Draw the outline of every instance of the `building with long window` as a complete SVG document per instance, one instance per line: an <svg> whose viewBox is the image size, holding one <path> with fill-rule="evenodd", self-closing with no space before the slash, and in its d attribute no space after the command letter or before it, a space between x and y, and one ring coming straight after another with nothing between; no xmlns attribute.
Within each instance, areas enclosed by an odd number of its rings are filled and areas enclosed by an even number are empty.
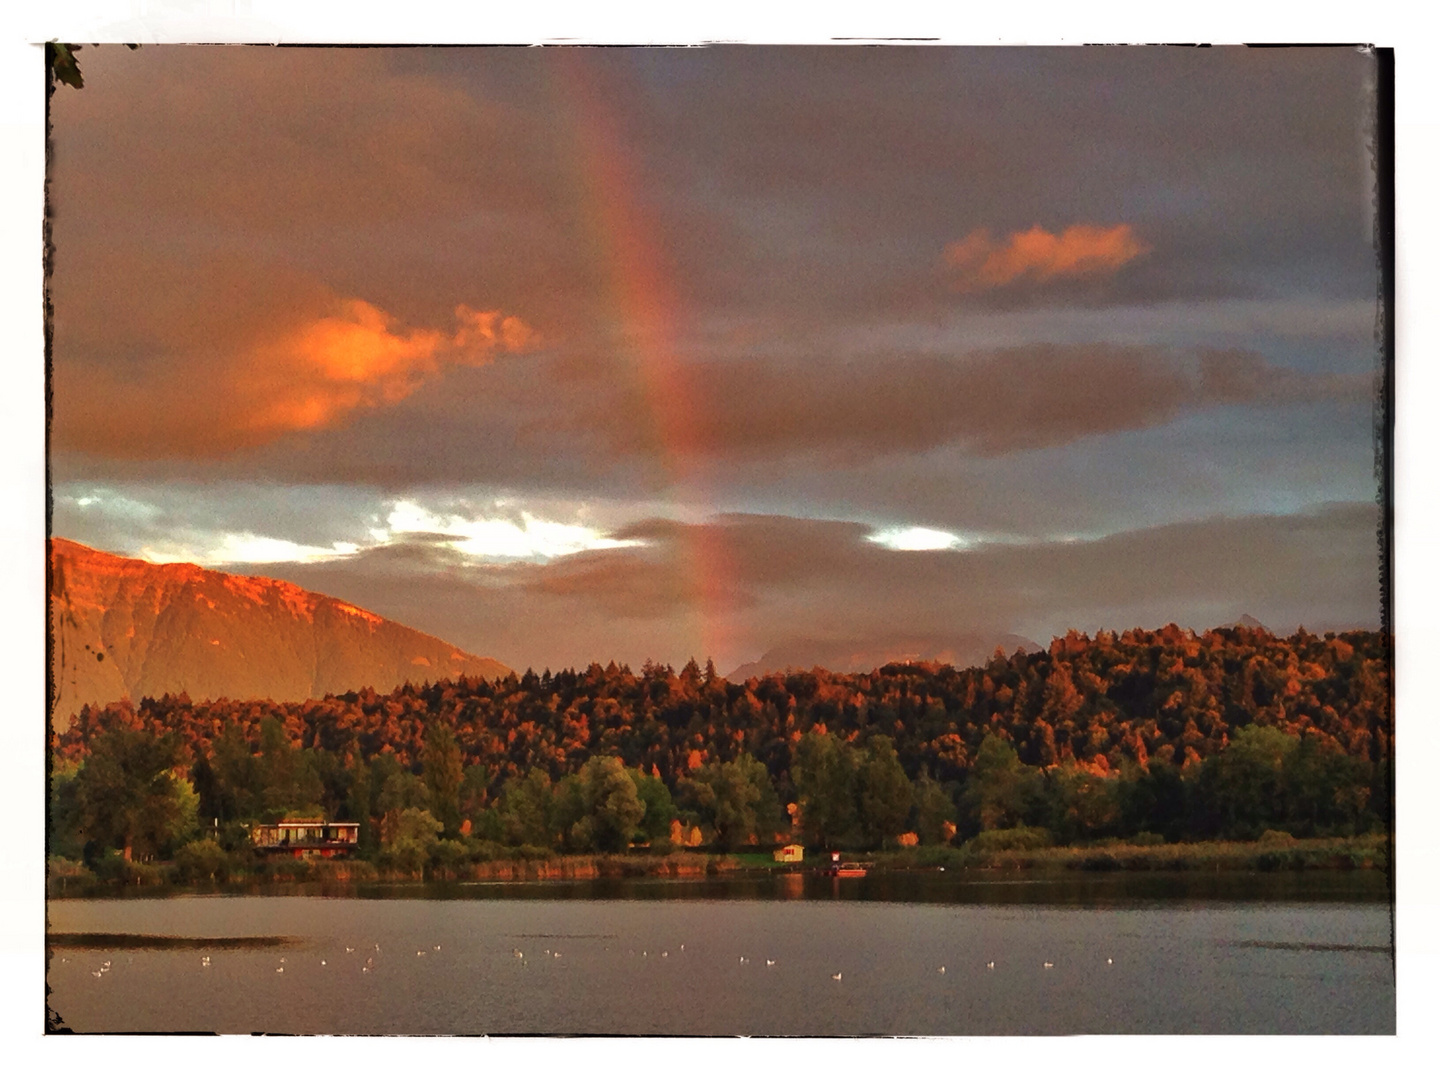
<svg viewBox="0 0 1440 1080"><path fill-rule="evenodd" d="M252 842L258 852L269 854L288 854L297 857L331 857L352 853L358 846L359 823L343 822L328 822L317 819L287 819L274 824L255 825L252 829Z"/></svg>

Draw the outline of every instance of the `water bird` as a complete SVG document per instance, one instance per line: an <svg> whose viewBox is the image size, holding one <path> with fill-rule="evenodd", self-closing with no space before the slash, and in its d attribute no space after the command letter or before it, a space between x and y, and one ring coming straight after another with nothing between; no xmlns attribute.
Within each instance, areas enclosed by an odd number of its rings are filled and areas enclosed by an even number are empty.
<svg viewBox="0 0 1440 1080"><path fill-rule="evenodd" d="M280 964L283 965L287 962L286 958L282 957L280 960Z"/></svg>
<svg viewBox="0 0 1440 1080"><path fill-rule="evenodd" d="M102 970L98 970L91 973L95 978L101 978L105 972Z"/></svg>
<svg viewBox="0 0 1440 1080"><path fill-rule="evenodd" d="M438 944L437 944L433 946L433 951L440 951L442 947Z"/></svg>
<svg viewBox="0 0 1440 1080"><path fill-rule="evenodd" d="M837 973L831 976L832 980L839 981L842 979L842 973Z"/></svg>
<svg viewBox="0 0 1440 1080"><path fill-rule="evenodd" d="M937 969L940 974L944 974L946 971L944 964Z"/></svg>
<svg viewBox="0 0 1440 1080"><path fill-rule="evenodd" d="M684 952L685 947L686 946L682 943L680 946L680 950Z"/></svg>
<svg viewBox="0 0 1440 1080"><path fill-rule="evenodd" d="M322 959L321 961L321 965L323 966L327 966L327 961L326 961Z"/></svg>
<svg viewBox="0 0 1440 1080"><path fill-rule="evenodd" d="M512 952L514 957L523 959L524 955L522 951L518 949L514 949Z"/></svg>
<svg viewBox="0 0 1440 1080"><path fill-rule="evenodd" d="M425 951L423 950L417 950L416 956L423 956L425 955Z"/></svg>
<svg viewBox="0 0 1440 1080"><path fill-rule="evenodd" d="M1107 966L1112 965L1113 965L1113 958L1107 958Z"/></svg>
<svg viewBox="0 0 1440 1080"><path fill-rule="evenodd" d="M661 955L662 958L668 958L668 951L662 951L660 955Z"/></svg>
<svg viewBox="0 0 1440 1080"><path fill-rule="evenodd" d="M766 962L767 967L771 967L775 965L776 961L772 959L767 959Z"/></svg>
<svg viewBox="0 0 1440 1080"><path fill-rule="evenodd" d="M284 968L285 967L281 966L276 968L276 972L278 973L282 973L284 972Z"/></svg>
<svg viewBox="0 0 1440 1080"><path fill-rule="evenodd" d="M557 950L554 954L553 952L553 958L560 958L561 954Z"/></svg>
<svg viewBox="0 0 1440 1080"><path fill-rule="evenodd" d="M346 953L352 953L355 951L353 947L346 947Z"/></svg>
<svg viewBox="0 0 1440 1080"><path fill-rule="evenodd" d="M1047 969L1053 968L1053 963L1048 961L1044 961L1043 967Z"/></svg>
<svg viewBox="0 0 1440 1080"><path fill-rule="evenodd" d="M993 970L995 967L995 962L990 960L987 964L987 969Z"/></svg>

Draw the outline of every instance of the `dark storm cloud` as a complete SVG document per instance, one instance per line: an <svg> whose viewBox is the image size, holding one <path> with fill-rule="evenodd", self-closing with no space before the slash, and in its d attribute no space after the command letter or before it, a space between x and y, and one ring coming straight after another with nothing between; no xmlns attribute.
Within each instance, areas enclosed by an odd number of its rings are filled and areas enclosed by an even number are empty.
<svg viewBox="0 0 1440 1080"><path fill-rule="evenodd" d="M920 250L937 262L944 247L983 227L1002 235L1039 225L1055 233L1072 224L1129 225L1154 253L1104 289L1068 290L1073 297L1105 302L1121 297L1272 295L1296 287L1366 296L1374 280L1368 261L1372 180L1365 151L1366 85L1374 60L1351 50L1005 49L758 50L720 47L700 54L606 54L586 59L609 96L625 101L632 141L649 174L703 191L753 246L755 273L741 281L700 276L718 302L730 287L754 302L799 306L925 304L955 303ZM982 298L987 303L1034 301L1036 289ZM679 219L667 232L683 246L684 229ZM700 251L681 265L704 269Z"/></svg>
<svg viewBox="0 0 1440 1080"><path fill-rule="evenodd" d="M1026 305L1048 290L1071 302L1312 292L1373 296L1363 90L1374 61L1350 50L805 49L396 51L162 47L94 54L89 93L56 98L55 194L61 309L97 292L143 288L144 275L114 273L115 262L141 254L188 270L229 254L308 277L421 325L436 324L473 294L564 338L593 334L614 275L602 220L608 202L630 199L670 264L677 294L690 310L767 310L822 323L884 311L943 312L964 304ZM1129 228L1151 253L1100 282L1024 282L969 298L954 294L943 251L981 228L1002 237L1038 226L1058 235L1071 226ZM629 163L630 191L600 189L583 127L596 114L611 118L603 151ZM170 318L141 302L138 318Z"/></svg>
<svg viewBox="0 0 1440 1080"><path fill-rule="evenodd" d="M704 404L685 417L686 452L721 460L766 460L796 456L853 463L884 455L915 454L953 445L983 456L1061 445L1089 436L1163 425L1183 412L1223 404L1284 404L1330 398L1365 400L1371 388L1364 378L1306 376L1268 364L1264 358L1243 350L1203 351L1197 358L1149 348L1096 346L1010 348L956 359L918 356L860 363L741 361L694 365L687 373L691 400ZM643 451L647 445L638 439L653 403L640 393L615 401L601 391L556 426L601 433L603 440L620 453Z"/></svg>

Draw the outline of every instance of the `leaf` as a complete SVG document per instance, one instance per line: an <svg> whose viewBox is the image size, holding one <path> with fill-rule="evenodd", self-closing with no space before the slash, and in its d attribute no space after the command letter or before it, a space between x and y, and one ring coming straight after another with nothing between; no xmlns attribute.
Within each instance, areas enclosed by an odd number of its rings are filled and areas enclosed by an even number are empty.
<svg viewBox="0 0 1440 1080"><path fill-rule="evenodd" d="M83 88L83 80L75 54L82 46L70 45L57 42L51 42L48 49L51 69L58 81L77 89Z"/></svg>

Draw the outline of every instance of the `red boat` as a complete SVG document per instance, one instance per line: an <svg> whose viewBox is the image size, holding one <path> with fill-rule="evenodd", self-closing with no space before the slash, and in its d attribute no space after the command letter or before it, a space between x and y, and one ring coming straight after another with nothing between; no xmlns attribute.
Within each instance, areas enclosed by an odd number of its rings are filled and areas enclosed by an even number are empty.
<svg viewBox="0 0 1440 1080"><path fill-rule="evenodd" d="M840 878L851 878L864 877L873 864L857 862L841 862L839 852L832 852L831 863L824 871L825 875Z"/></svg>

